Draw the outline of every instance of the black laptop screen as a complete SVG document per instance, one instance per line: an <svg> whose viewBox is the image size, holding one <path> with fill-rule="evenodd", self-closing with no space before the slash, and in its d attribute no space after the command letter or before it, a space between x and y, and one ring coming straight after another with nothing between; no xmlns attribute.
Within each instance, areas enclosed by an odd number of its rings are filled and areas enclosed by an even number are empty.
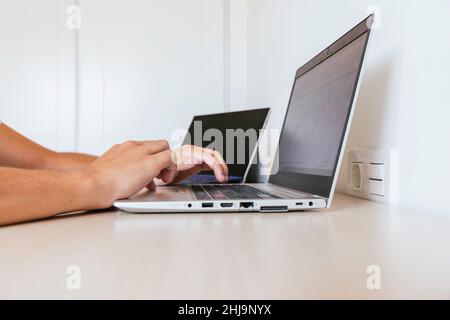
<svg viewBox="0 0 450 320"><path fill-rule="evenodd" d="M235 112L198 116L194 117L189 129L188 133L183 144L191 144L202 147L216 150L221 153L228 165L230 182L241 182L246 172L259 138L260 132L263 129L270 109L266 108ZM188 184L195 183L217 182L211 172L204 172L199 175L211 176L211 181L204 179L191 179L187 181ZM239 132L243 132L242 139L239 139Z"/></svg>
<svg viewBox="0 0 450 320"><path fill-rule="evenodd" d="M295 80L279 146L279 160L276 174L271 177L270 182L313 194L328 197L332 188L333 180L344 139L364 55L366 49L369 32L365 32L348 43L344 43L336 52L331 54L332 46L325 53L326 58L321 58L316 65L304 70L300 69Z"/></svg>

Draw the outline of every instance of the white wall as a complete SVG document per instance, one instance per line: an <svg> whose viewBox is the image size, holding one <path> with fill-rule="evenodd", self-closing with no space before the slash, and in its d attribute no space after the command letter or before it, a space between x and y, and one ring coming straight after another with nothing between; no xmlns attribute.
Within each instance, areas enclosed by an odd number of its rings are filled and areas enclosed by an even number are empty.
<svg viewBox="0 0 450 320"><path fill-rule="evenodd" d="M0 0L0 118L18 130L30 137L50 147L65 150L74 148L75 134L75 127L73 121L75 109L75 75L74 53L75 37L65 26L65 10L72 2L68 0L41 0L37 1L23 0Z"/></svg>
<svg viewBox="0 0 450 320"><path fill-rule="evenodd" d="M377 5L381 10L381 29L374 32L372 44L348 147L394 150L397 155L395 174L396 190L393 201L401 206L450 217L447 200L450 177L450 151L448 139L450 135L450 96L450 42L448 38L450 31L450 2L446 0L423 1L419 0L345 0L341 1L319 0L248 0L247 40L248 90L246 100L241 104L258 105L270 105L274 111L269 125L276 128L281 125L296 69L366 16L368 6ZM346 166L343 166L338 190L346 191Z"/></svg>
<svg viewBox="0 0 450 320"><path fill-rule="evenodd" d="M112 144L130 139L145 139L170 138L174 129L187 128L194 114L221 112L228 108L230 101L230 21L230 0L4 0L0 0L0 119L45 146L59 150L76 150L97 154L101 153ZM73 3L81 5L81 31L69 31L66 23L69 16L65 10Z"/></svg>
<svg viewBox="0 0 450 320"><path fill-rule="evenodd" d="M82 151L98 153L114 143L129 139L145 139L170 138L174 129L187 128L194 114L211 113L223 111L226 103L225 95L224 0L81 0L80 4L83 11L83 23L80 35L79 53L80 57L80 108L79 147Z"/></svg>

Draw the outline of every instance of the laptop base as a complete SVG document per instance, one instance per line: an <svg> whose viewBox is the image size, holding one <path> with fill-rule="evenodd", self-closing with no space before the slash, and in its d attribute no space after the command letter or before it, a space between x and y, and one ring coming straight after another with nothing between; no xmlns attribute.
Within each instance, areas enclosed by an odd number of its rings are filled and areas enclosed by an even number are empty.
<svg viewBox="0 0 450 320"><path fill-rule="evenodd" d="M210 199L198 200L193 190L192 186L177 186L159 187L156 191L141 193L130 199L115 202L114 206L125 211L135 213L183 213L194 212L198 213L249 212L266 212L264 213L279 212L300 211L314 209L322 209L328 207L324 198L299 193L270 186L270 184L242 184L255 187L263 191L275 193L281 197L280 199L224 199L218 200Z"/></svg>

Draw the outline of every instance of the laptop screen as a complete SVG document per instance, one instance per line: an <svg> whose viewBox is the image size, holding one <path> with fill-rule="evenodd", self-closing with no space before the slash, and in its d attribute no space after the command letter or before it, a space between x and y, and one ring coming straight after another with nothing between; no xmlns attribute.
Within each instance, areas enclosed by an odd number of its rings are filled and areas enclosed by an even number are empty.
<svg viewBox="0 0 450 320"><path fill-rule="evenodd" d="M223 157L227 163L229 170L229 182L234 183L238 183L242 182L259 138L260 132L264 127L270 108L243 111L199 116L194 117L183 145L190 144L206 148L217 150ZM212 183L217 182L212 172L203 172L196 176L184 182L185 184L200 183Z"/></svg>
<svg viewBox="0 0 450 320"><path fill-rule="evenodd" d="M280 138L278 172L270 178L270 182L320 196L329 197L349 119L369 34L368 31L343 43L339 46L332 46L298 71L294 84L282 133Z"/></svg>

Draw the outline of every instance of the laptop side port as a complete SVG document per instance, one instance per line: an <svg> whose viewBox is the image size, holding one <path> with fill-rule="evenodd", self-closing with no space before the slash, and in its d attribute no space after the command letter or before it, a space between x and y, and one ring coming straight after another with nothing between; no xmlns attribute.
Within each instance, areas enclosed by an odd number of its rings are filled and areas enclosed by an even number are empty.
<svg viewBox="0 0 450 320"><path fill-rule="evenodd" d="M202 203L202 208L213 208L214 206L214 204L212 203Z"/></svg>
<svg viewBox="0 0 450 320"><path fill-rule="evenodd" d="M263 206L259 209L261 209L261 212L286 212L288 211L288 207L286 206Z"/></svg>
<svg viewBox="0 0 450 320"><path fill-rule="evenodd" d="M233 203L222 203L219 205L223 208L228 208L233 207Z"/></svg>
<svg viewBox="0 0 450 320"><path fill-rule="evenodd" d="M250 208L254 208L254 202L240 202L240 208L248 209Z"/></svg>

